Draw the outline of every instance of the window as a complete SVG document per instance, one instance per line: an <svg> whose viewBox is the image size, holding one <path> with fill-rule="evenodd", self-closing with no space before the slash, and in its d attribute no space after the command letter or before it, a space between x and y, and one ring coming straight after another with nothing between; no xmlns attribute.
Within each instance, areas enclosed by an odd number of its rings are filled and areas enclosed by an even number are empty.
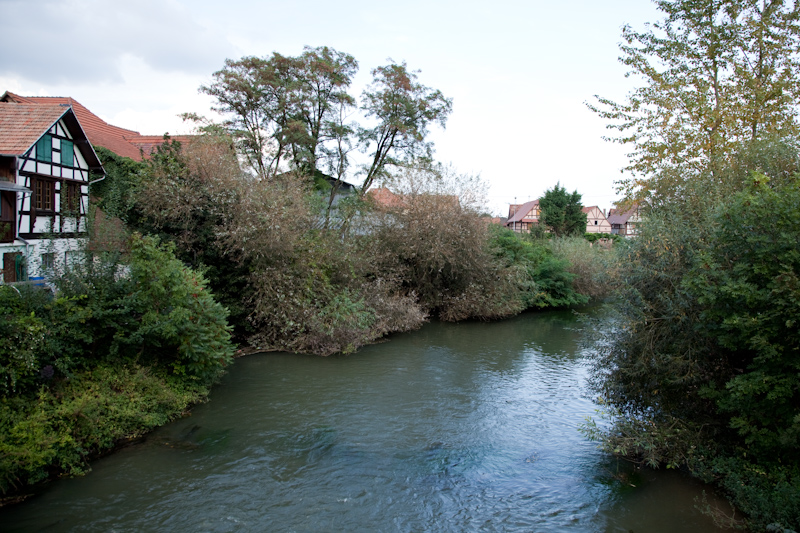
<svg viewBox="0 0 800 533"><path fill-rule="evenodd" d="M46 134L37 141L36 146L36 159L40 161L47 162L52 162L52 137L48 134Z"/></svg>
<svg viewBox="0 0 800 533"><path fill-rule="evenodd" d="M79 193L78 184L74 183L63 183L61 189L61 194L60 199L62 212L73 213L78 213L80 205L79 200Z"/></svg>
<svg viewBox="0 0 800 533"><path fill-rule="evenodd" d="M0 242L13 242L15 238L16 202L15 193L6 191L0 191Z"/></svg>
<svg viewBox="0 0 800 533"><path fill-rule="evenodd" d="M41 256L41 265L42 269L49 272L53 270L55 265L55 253L42 253Z"/></svg>
<svg viewBox="0 0 800 533"><path fill-rule="evenodd" d="M34 184L35 189L34 196L34 209L41 211L54 211L55 197L55 191L54 182L39 179L35 179Z"/></svg>
<svg viewBox="0 0 800 533"><path fill-rule="evenodd" d="M67 166L73 166L74 154L74 146L72 141L62 139L60 142L61 150L61 164Z"/></svg>

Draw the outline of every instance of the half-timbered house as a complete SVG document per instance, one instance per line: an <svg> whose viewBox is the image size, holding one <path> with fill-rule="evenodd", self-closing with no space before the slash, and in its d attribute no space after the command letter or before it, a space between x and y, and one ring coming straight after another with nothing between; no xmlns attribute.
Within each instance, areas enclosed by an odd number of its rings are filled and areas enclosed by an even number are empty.
<svg viewBox="0 0 800 533"><path fill-rule="evenodd" d="M67 105L23 104L0 101L0 255L2 259L2 283L23 281L29 277L45 277L53 267L72 261L86 236L90 182L104 177L104 171L71 106Z"/></svg>
<svg viewBox="0 0 800 533"><path fill-rule="evenodd" d="M582 210L587 216L587 220L586 233L603 233L610 234L612 230L611 225L605 215L604 211L597 206L592 206L590 207L583 207Z"/></svg>
<svg viewBox="0 0 800 533"><path fill-rule="evenodd" d="M509 207L509 214L505 226L516 232L523 232L527 233L533 226L538 224L540 215L539 200L535 200L522 204L511 204Z"/></svg>
<svg viewBox="0 0 800 533"><path fill-rule="evenodd" d="M624 210L619 208L614 208L610 209L608 219L612 228L611 233L626 237L637 235L637 225L640 221L639 210L638 206L635 205Z"/></svg>

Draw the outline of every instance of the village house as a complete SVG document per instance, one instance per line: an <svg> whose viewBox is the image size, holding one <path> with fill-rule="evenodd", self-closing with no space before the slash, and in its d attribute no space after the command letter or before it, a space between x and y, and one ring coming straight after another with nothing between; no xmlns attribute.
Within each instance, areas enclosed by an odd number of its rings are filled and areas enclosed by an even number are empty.
<svg viewBox="0 0 800 533"><path fill-rule="evenodd" d="M520 233L525 233L529 232L532 226L538 224L540 214L539 199L522 204L510 204L508 218L505 223L505 226L514 231Z"/></svg>
<svg viewBox="0 0 800 533"><path fill-rule="evenodd" d="M587 216L587 222L586 233L603 233L610 234L612 230L611 225L605 215L604 211L597 206L592 206L590 207L583 207L582 210Z"/></svg>
<svg viewBox="0 0 800 533"><path fill-rule="evenodd" d="M507 219L503 224L514 231L520 233L527 233L534 225L538 224L541 216L541 212L539 204L539 199L522 204L513 204L509 205L509 214ZM582 210L587 216L587 220L586 233L611 233L611 225L605 215L604 211L597 206L583 207Z"/></svg>
<svg viewBox="0 0 800 533"><path fill-rule="evenodd" d="M624 210L619 208L613 208L609 210L608 220L611 225L611 233L625 237L635 236L637 232L636 226L640 222L639 209L637 204Z"/></svg>
<svg viewBox="0 0 800 533"><path fill-rule="evenodd" d="M0 104L0 255L2 259L2 283L8 283L43 277L58 264L69 264L76 256L86 235L90 184L104 178L105 172L72 107L64 103L35 104L15 103L4 99Z"/></svg>

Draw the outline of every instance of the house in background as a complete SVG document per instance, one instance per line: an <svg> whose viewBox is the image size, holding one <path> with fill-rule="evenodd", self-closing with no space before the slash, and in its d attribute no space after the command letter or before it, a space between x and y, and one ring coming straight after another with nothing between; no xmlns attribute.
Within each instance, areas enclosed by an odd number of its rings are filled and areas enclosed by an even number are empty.
<svg viewBox="0 0 800 533"><path fill-rule="evenodd" d="M73 255L79 251L86 234L90 183L106 174L72 107L63 103L19 103L3 100L0 104L0 258L2 262L2 283L26 281L28 276L41 277L58 264L70 262Z"/></svg>
<svg viewBox="0 0 800 533"><path fill-rule="evenodd" d="M529 232L532 226L538 224L540 215L539 199L522 204L510 204L508 218L505 223L505 226L514 231L520 233L525 233Z"/></svg>
<svg viewBox="0 0 800 533"><path fill-rule="evenodd" d="M86 136L93 146L103 147L120 156L127 157L137 161L147 158L157 146L161 145L164 141L163 135L142 135L138 132L109 124L93 113L71 97L32 97L22 96L7 91L0 98L0 103L12 103L49 106L56 105L68 106L72 108L84 131ZM191 136L173 136L172 140L177 140L185 143L191 140Z"/></svg>
<svg viewBox="0 0 800 533"><path fill-rule="evenodd" d="M404 201L402 196L393 192L388 188L381 186L382 187L373 188L367 191L366 197L377 206L384 209L399 209L403 207Z"/></svg>
<svg viewBox="0 0 800 533"><path fill-rule="evenodd" d="M597 206L592 206L590 207L583 207L582 210L587 216L587 222L586 233L605 233L610 234L612 230L611 224L606 217L604 211Z"/></svg>
<svg viewBox="0 0 800 533"><path fill-rule="evenodd" d="M611 233L626 237L633 236L637 233L636 227L640 220L639 209L637 205L634 205L625 210L617 208L613 208L609 210L608 220L611 225Z"/></svg>

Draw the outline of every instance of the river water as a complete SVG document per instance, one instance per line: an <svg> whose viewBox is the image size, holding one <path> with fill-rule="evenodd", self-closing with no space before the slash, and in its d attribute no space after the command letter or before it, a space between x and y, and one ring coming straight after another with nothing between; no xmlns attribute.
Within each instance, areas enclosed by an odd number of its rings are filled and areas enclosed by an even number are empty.
<svg viewBox="0 0 800 533"><path fill-rule="evenodd" d="M351 355L323 358L276 353L254 355L238 359L206 404L196 407L191 415L156 431L143 442L95 462L91 474L81 478L60 480L21 505L0 509L0 531L195 532L410 532L437 531L709 532L718 530L696 507L703 496L703 487L675 472L636 472L601 453L576 429L596 408L584 393L589 353L579 348L578 322L570 312L529 313L500 323L427 324L421 331L396 336Z"/></svg>

